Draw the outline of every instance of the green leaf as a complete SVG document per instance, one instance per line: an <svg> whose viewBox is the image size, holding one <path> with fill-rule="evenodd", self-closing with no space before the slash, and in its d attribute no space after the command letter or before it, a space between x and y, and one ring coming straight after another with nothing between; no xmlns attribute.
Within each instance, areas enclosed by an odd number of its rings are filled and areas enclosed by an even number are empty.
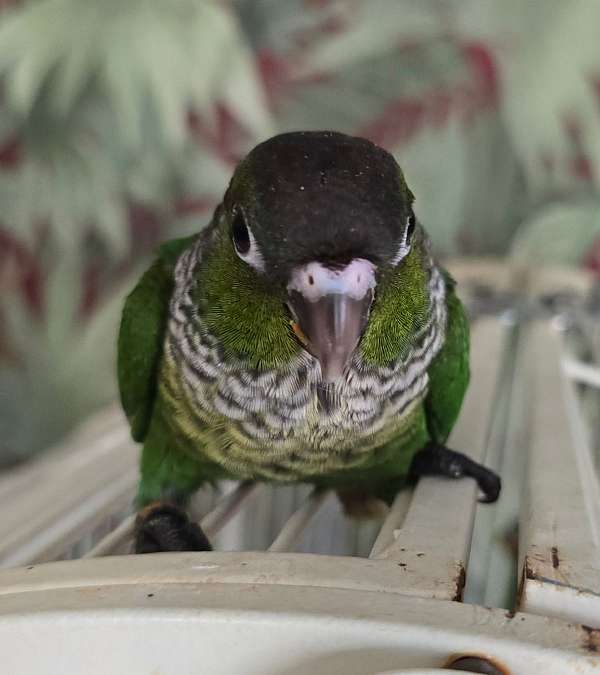
<svg viewBox="0 0 600 675"><path fill-rule="evenodd" d="M536 264L563 264L580 265L586 252L600 235L600 202L595 199L580 203L558 203L547 206L520 227L512 243L511 255L517 261L528 265L534 259Z"/></svg>

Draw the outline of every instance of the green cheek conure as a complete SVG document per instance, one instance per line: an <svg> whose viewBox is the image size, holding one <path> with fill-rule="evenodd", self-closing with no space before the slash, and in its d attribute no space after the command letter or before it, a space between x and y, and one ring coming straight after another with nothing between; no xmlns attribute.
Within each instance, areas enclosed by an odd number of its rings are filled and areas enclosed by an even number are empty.
<svg viewBox="0 0 600 675"><path fill-rule="evenodd" d="M135 440L143 443L136 534L137 552L210 549L202 530L188 519L185 509L190 496L204 483L224 478L305 483L334 488L348 505L357 494L390 500L408 478L429 474L475 477L486 501L496 500L501 484L496 474L443 445L455 423L469 379L469 328L450 276L433 261L427 236L412 210L413 197L393 156L368 141L331 132L300 132L279 135L259 145L240 163L210 225L197 236L168 242L125 302L119 338L118 376L122 402Z"/></svg>

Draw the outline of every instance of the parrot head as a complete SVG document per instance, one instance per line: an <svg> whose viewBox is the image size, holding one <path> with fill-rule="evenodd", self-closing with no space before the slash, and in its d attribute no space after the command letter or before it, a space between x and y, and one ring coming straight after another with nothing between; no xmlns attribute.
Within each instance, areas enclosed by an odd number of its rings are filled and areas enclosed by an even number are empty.
<svg viewBox="0 0 600 675"><path fill-rule="evenodd" d="M410 253L419 228L412 207L413 197L393 156L369 141L332 132L294 132L276 136L255 147L237 168L215 217L216 239L204 265L204 278L198 287L203 290L208 323L224 344L259 365L270 365L291 355L294 350L303 349L319 360L324 383L339 380L368 327L378 305L382 280L393 277L397 286L409 288L410 265L403 273L403 263Z"/></svg>

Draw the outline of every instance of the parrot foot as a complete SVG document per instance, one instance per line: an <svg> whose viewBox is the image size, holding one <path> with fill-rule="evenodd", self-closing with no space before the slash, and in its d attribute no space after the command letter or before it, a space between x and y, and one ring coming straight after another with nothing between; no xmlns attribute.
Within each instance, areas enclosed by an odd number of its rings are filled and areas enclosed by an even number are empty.
<svg viewBox="0 0 600 675"><path fill-rule="evenodd" d="M429 476L437 475L453 478L469 477L474 478L483 495L479 498L479 502L488 503L495 502L499 496L501 488L501 479L497 474L463 454L449 449L442 445L430 442L423 449L415 454L409 472L412 477Z"/></svg>
<svg viewBox="0 0 600 675"><path fill-rule="evenodd" d="M165 502L153 502L138 513L135 524L135 553L175 552L182 551L210 551L212 548L206 536L200 527L195 523L190 521L184 510L174 504Z"/></svg>

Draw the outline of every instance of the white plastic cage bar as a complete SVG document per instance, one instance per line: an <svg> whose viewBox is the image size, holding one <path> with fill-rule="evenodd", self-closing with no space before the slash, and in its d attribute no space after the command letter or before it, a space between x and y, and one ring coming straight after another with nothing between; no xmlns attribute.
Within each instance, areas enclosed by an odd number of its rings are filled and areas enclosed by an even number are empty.
<svg viewBox="0 0 600 675"><path fill-rule="evenodd" d="M456 481L425 477L418 483L408 507L404 498L400 495L389 517L396 522L395 528L383 528L382 533L386 531L393 535L386 544L379 536L372 553L372 558L394 560L403 566L407 594L453 600L461 599L469 556L477 490L473 481ZM468 448L470 456L479 461L484 461L488 435L494 412L494 401L499 373L503 366L504 342L506 338L506 326L494 319L483 319L474 326L472 338L472 370L475 375L467 394L460 420L450 438L450 447Z"/></svg>
<svg viewBox="0 0 600 675"><path fill-rule="evenodd" d="M316 514L329 494L327 490L314 489L310 494L302 506L292 514L268 549L269 552L282 552L289 551L299 539L305 529Z"/></svg>
<svg viewBox="0 0 600 675"><path fill-rule="evenodd" d="M595 387L600 389L600 368L596 367L573 358L566 357L563 361L563 366L568 377L577 382Z"/></svg>
<svg viewBox="0 0 600 675"><path fill-rule="evenodd" d="M85 424L63 445L49 451L38 460L6 473L0 478L0 565L11 566L64 557L72 546L87 533L130 510L132 495L138 479L139 447L132 441L119 409L115 406L101 413Z"/></svg>
<svg viewBox="0 0 600 675"><path fill-rule="evenodd" d="M600 494L598 480L589 448L588 432L582 417L573 383L567 376L563 367L563 349L561 334L546 322L533 326L530 342L534 368L535 392L532 416L532 429L521 532L522 581L520 607L526 611L562 617L596 626L600 625Z"/></svg>
<svg viewBox="0 0 600 675"><path fill-rule="evenodd" d="M200 525L208 537L211 537L219 532L235 515L243 506L245 500L258 488L257 484L247 482L243 482L217 502L214 508L205 515L201 520Z"/></svg>
<svg viewBox="0 0 600 675"><path fill-rule="evenodd" d="M464 597L466 602L495 607L513 607L517 589L517 567L515 561L515 541L527 448L529 444L529 428L528 405L531 399L530 372L526 350L528 342L517 322L511 317L509 327L509 338L505 346L506 364L503 368L503 378L493 405L497 406L497 412L493 420L487 442L486 464L498 472L503 478L501 498L494 508L483 508L476 511L472 545Z"/></svg>

